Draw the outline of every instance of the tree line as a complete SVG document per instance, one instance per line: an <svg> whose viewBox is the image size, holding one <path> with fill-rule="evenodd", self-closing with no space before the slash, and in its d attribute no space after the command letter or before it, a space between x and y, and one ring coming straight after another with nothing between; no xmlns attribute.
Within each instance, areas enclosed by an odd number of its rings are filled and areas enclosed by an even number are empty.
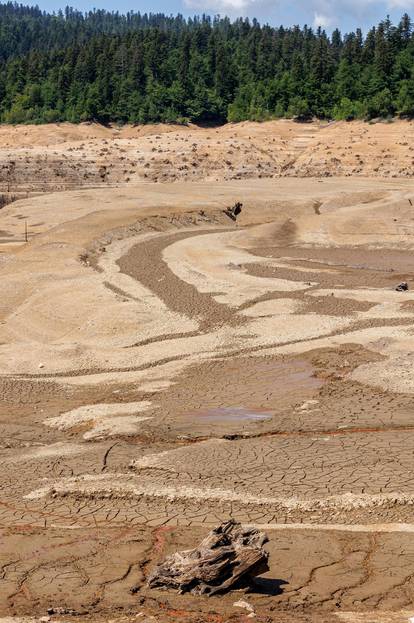
<svg viewBox="0 0 414 623"><path fill-rule="evenodd" d="M396 26L387 18L363 35L360 29L343 35L336 29L330 36L322 29L261 25L255 20L203 16L190 19L160 14L120 13L101 10L82 13L69 8L54 15L11 2L0 5L0 121L8 123L80 122L94 120L104 123L194 122L198 123L270 119L283 117L341 119L414 116L414 39L411 19L406 13Z"/></svg>

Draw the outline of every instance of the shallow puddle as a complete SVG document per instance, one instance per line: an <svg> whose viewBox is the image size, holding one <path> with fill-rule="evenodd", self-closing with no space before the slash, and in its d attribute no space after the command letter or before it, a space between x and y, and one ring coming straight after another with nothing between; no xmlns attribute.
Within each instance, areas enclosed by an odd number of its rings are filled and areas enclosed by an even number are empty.
<svg viewBox="0 0 414 623"><path fill-rule="evenodd" d="M313 389L319 388L324 383L314 375L315 369L308 361L300 359L294 359L285 361L277 360L273 362L258 362L254 367L256 382L266 384L267 389L270 389L275 392L280 392L283 396L290 391L296 392L300 390Z"/></svg>
<svg viewBox="0 0 414 623"><path fill-rule="evenodd" d="M271 419L274 414L273 411L256 410L239 406L234 406L230 407L222 407L205 410L189 414L187 415L206 418L210 421L225 421L229 422L238 421L259 421Z"/></svg>
<svg viewBox="0 0 414 623"><path fill-rule="evenodd" d="M183 435L187 437L233 435L242 432L266 432L286 426L285 420L293 409L307 400L317 398L319 389L325 381L315 376L316 369L310 362L299 358L283 358L264 357L242 357L211 362L207 365L194 367L192 371L186 373L164 398L165 402L160 407L169 435ZM157 417L148 425L157 427Z"/></svg>

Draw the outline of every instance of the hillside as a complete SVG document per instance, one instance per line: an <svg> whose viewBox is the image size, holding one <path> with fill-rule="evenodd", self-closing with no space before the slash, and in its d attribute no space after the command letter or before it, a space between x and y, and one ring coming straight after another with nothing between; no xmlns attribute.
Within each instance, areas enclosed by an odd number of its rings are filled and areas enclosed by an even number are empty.
<svg viewBox="0 0 414 623"><path fill-rule="evenodd" d="M411 177L414 172L414 123L405 121L371 124L360 122L311 123L301 124L285 120L262 123L246 122L238 124L228 124L219 128L201 128L194 125L184 126L162 125L106 127L95 124L52 124L45 126L0 126L0 192L5 198L40 192L93 187L122 186L143 181L161 182L170 181L218 181L254 178L355 176L370 177Z"/></svg>

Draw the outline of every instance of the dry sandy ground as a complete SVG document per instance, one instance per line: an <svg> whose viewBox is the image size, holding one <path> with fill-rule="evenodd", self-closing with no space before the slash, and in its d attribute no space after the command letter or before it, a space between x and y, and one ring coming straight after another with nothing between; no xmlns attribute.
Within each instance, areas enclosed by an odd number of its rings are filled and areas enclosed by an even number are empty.
<svg viewBox="0 0 414 623"><path fill-rule="evenodd" d="M201 128L196 126L152 125L137 127L105 127L94 124L33 126L1 126L0 134L0 202L26 195L61 190L129 185L144 181L158 182L207 180L211 181L290 177L365 176L387 178L412 177L414 170L414 123L405 121L389 123L338 122L302 124L284 120L270 122L230 124L217 128Z"/></svg>
<svg viewBox="0 0 414 623"><path fill-rule="evenodd" d="M51 616L56 621L246 622L248 613L234 604L242 598L253 606L257 622L409 623L414 614L414 549L413 410L414 294L394 292L400 280L414 281L414 190L409 179L325 177L300 179L290 178L154 183L136 182L117 188L92 188L49 194L12 203L0 210L0 273L2 292L0 303L0 531L0 623L37 623L49 608L64 609ZM152 566L167 553L195 545L210 527L229 517L264 528L269 533L270 570L248 595L240 592L205 600L147 589L145 580ZM39 129L34 149L80 140L73 128L64 126L46 138ZM1 128L0 142L24 149L35 130L19 128L10 136ZM82 139L115 141L112 130L81 125ZM348 132L377 132L378 141L400 125L343 126ZM159 141L213 130L167 128L158 128ZM155 140L151 128L120 131L121 140ZM222 211L239 199L245 206L236 224ZM265 126L242 124L239 132L265 132ZM29 243L21 239L24 221L29 225ZM337 131L335 127L317 129L320 134Z"/></svg>

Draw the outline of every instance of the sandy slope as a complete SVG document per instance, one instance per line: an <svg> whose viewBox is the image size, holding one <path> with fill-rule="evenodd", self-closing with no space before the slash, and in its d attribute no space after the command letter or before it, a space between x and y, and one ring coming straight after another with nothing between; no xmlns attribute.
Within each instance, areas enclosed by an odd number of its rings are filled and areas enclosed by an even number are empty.
<svg viewBox="0 0 414 623"><path fill-rule="evenodd" d="M95 124L0 127L0 192L16 194L102 186L123 186L143 181L163 182L185 180L207 180L211 181L283 177L373 176L378 177L411 177L413 173L413 143L414 123L405 121L370 124L359 122L341 122L300 124L285 120L262 123L247 122L215 128L200 128L195 126L153 125L121 128L100 126Z"/></svg>

